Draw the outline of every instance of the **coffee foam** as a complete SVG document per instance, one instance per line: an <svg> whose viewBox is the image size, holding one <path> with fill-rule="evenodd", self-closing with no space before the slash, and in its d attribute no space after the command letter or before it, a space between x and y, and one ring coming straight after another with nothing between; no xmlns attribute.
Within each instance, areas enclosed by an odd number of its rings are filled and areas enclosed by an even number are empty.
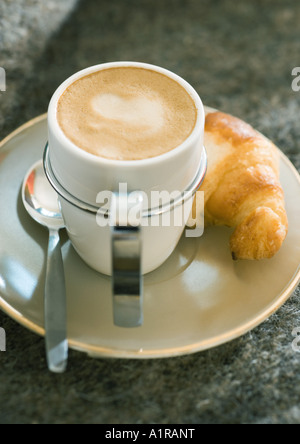
<svg viewBox="0 0 300 444"><path fill-rule="evenodd" d="M192 132L196 123L197 113L194 101L180 84L164 75L147 69L131 67L120 67L107 69L94 73L75 82L64 92L59 101L57 111L58 122L67 137L79 147L88 152L104 158L120 160L137 160L154 157L170 151L180 145Z"/></svg>
<svg viewBox="0 0 300 444"><path fill-rule="evenodd" d="M144 126L149 128L149 131L154 132L158 131L164 125L164 109L159 97L150 99L145 97L124 98L114 94L105 94L105 93L95 97L92 101L92 108L101 116L106 119L113 119L123 123L129 126L134 126L139 127Z"/></svg>

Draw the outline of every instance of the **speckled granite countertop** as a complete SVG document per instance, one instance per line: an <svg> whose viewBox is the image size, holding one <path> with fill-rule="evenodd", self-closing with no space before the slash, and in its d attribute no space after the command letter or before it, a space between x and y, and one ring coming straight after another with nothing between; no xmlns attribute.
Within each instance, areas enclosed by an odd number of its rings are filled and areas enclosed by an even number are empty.
<svg viewBox="0 0 300 444"><path fill-rule="evenodd" d="M291 69L299 64L299 42L300 4L292 0L237 1L233 0L83 0L74 8L76 1L2 0L0 7L0 66L7 69L7 91L0 94L0 134L2 138L24 122L46 111L48 102L55 88L72 73L86 66L113 60L132 60L145 61L166 67L184 77L197 89L205 104L221 109L244 119L274 141L300 169L300 94L291 90ZM250 333L231 343L203 353L172 359L149 361L93 360L73 350L70 354L69 372L59 377L46 371L43 340L0 313L0 325L7 331L7 353L0 353L0 423L292 423L300 423L300 356L291 349L292 329L300 326L299 303L299 288L288 302L272 317Z"/></svg>

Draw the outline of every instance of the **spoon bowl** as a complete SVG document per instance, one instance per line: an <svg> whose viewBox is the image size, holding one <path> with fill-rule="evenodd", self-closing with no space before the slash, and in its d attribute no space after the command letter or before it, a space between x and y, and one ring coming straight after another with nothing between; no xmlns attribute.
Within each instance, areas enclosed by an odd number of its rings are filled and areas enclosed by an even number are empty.
<svg viewBox="0 0 300 444"><path fill-rule="evenodd" d="M22 190L22 195L23 203L27 211L35 221L48 228L59 229L64 228L64 223L58 203L57 194L48 181L45 175L42 161L39 161L31 167L24 180Z"/></svg>

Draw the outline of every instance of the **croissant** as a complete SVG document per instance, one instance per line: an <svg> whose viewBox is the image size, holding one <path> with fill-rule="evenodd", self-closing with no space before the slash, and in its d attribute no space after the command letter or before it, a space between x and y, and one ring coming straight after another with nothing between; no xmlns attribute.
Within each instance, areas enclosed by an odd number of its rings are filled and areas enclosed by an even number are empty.
<svg viewBox="0 0 300 444"><path fill-rule="evenodd" d="M230 250L234 260L243 259L258 260L273 257L280 248L287 234L288 222L284 204L284 194L279 181L279 152L275 145L255 130L249 125L237 118L220 112L209 112L206 117L205 136L205 145L208 156L208 170L207 175L200 190L204 192L205 212L205 225L223 225L235 228L230 240Z"/></svg>

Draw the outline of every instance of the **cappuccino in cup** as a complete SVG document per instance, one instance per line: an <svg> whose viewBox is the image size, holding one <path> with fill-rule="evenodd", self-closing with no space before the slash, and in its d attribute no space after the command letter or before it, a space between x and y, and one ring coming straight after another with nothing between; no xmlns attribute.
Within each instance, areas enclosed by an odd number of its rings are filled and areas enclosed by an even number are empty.
<svg viewBox="0 0 300 444"><path fill-rule="evenodd" d="M87 152L106 159L126 161L147 159L162 155L174 149L183 143L191 134L195 127L197 119L197 111L195 102L185 88L176 81L162 73L152 70L139 67L122 66L105 69L92 73L79 79L70 85L60 97L57 107L57 116L58 122L65 135L77 146Z"/></svg>
<svg viewBox="0 0 300 444"><path fill-rule="evenodd" d="M183 232L193 204L193 196L204 178L206 167L206 157L203 145L205 115L203 105L196 91L184 80L175 74L160 67L136 62L115 62L88 68L70 77L57 89L50 102L48 116L48 142L44 156L44 164L48 179L58 194L63 216L69 237L75 249L84 261L96 271L111 276L114 323L120 327L135 327L143 323L143 275L154 270L164 263L174 250ZM100 211L105 203L96 198L103 192L109 192L110 198L108 214ZM159 207L148 206L153 192L159 193L160 199ZM182 210L183 216L179 224L174 216L176 209ZM170 217L170 224L166 225L160 223L162 216ZM174 192L179 193L179 200L169 201ZM135 216L133 225L129 222L132 211ZM103 225L99 217L110 221Z"/></svg>

